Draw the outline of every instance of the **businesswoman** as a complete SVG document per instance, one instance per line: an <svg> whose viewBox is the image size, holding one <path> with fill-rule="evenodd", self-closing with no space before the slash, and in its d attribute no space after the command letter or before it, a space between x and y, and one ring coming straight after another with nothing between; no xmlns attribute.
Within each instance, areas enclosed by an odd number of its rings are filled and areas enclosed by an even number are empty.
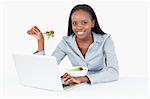
<svg viewBox="0 0 150 99"><path fill-rule="evenodd" d="M70 58L69 59L73 66L84 66L88 68L88 73L86 76L78 77L73 77L67 73L65 73L62 77L63 81L64 80L65 84L75 84L82 83L86 82L92 84L107 82L115 81L118 80L119 76L118 67L118 63L115 51L114 45L112 39L110 35L103 32L100 27L95 13L93 9L88 5L84 4L81 4L77 5L71 10L69 18L68 27L68 35L62 38L60 42L57 46L55 50L52 54L52 56L55 56L57 60L58 64L63 60L66 55ZM37 39L38 43L38 50L34 53L36 54L40 54L44 55L45 54L44 49L44 39L43 35L36 25L26 32L28 33L28 34L33 36Z"/></svg>

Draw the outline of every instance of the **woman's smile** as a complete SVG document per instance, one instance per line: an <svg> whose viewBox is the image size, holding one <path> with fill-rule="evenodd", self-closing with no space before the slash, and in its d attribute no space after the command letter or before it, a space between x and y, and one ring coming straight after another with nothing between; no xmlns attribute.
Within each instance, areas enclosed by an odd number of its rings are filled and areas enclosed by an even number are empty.
<svg viewBox="0 0 150 99"><path fill-rule="evenodd" d="M85 33L83 32L77 32L78 35L83 35Z"/></svg>

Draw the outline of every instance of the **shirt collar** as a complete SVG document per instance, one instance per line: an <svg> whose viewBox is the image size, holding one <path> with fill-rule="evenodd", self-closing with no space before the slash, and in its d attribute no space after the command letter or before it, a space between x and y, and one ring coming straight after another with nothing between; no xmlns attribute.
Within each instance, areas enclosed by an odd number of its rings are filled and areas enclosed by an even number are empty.
<svg viewBox="0 0 150 99"><path fill-rule="evenodd" d="M65 40L68 44L83 60L84 58L79 49L76 42L76 35L72 34L71 36L67 37L67 39ZM101 44L105 37L105 36L103 37L103 35L100 34L96 34L95 32L92 32L92 34L94 39L94 43L96 44L97 43L98 45ZM106 36L107 36L107 35Z"/></svg>
<svg viewBox="0 0 150 99"><path fill-rule="evenodd" d="M100 34L95 34L97 33L93 32L92 33L94 39L94 43L100 43L101 42L101 38Z"/></svg>

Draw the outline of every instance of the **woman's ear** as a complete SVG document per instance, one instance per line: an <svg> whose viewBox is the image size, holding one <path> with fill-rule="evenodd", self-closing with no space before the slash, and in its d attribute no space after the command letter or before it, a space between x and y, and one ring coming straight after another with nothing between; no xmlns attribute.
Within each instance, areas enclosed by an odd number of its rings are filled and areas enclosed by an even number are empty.
<svg viewBox="0 0 150 99"><path fill-rule="evenodd" d="M95 24L95 20L93 20L92 23L92 28L94 28Z"/></svg>

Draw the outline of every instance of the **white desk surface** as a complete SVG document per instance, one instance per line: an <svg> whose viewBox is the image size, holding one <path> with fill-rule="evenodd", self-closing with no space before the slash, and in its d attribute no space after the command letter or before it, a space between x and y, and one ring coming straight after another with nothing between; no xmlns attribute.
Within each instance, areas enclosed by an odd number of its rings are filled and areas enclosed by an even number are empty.
<svg viewBox="0 0 150 99"><path fill-rule="evenodd" d="M33 88L27 87L20 85L17 77L15 76L7 76L9 77L5 78L4 83L3 90L4 88L3 95L5 97L93 97L93 96L98 98L101 97L143 97L148 96L148 79L144 78L120 78L120 80L118 81L106 83L102 83L93 85L85 84L81 84L72 88L65 90L62 92L57 92L45 90Z"/></svg>

